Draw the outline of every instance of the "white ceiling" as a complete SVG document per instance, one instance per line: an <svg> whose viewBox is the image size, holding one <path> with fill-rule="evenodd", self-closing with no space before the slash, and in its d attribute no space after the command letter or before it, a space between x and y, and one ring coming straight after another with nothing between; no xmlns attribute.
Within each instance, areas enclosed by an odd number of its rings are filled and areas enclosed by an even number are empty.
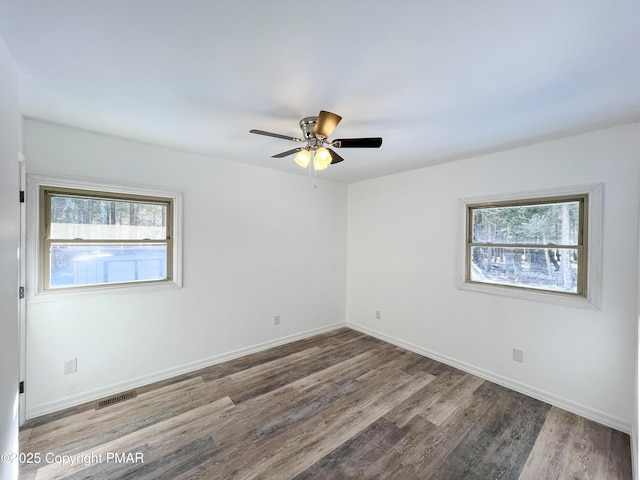
<svg viewBox="0 0 640 480"><path fill-rule="evenodd" d="M281 0L0 0L0 30L19 68L22 111L27 116L220 158L301 173L291 157L273 160L270 155L295 147L294 142L248 134L254 128L300 137L299 120L325 109L344 117L332 138L380 136L385 140L380 150L339 150L345 161L317 174L323 178L351 182L582 131L640 120L640 0L541 0L537 1L479 0L325 0L319 3Z"/></svg>

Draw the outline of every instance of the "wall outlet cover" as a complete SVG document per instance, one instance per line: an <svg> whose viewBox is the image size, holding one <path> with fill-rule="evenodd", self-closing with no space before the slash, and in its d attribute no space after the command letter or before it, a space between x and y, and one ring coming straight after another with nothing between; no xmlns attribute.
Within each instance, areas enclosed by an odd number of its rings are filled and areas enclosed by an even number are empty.
<svg viewBox="0 0 640 480"><path fill-rule="evenodd" d="M519 349L513 348L513 360L517 362L523 363L523 350Z"/></svg>
<svg viewBox="0 0 640 480"><path fill-rule="evenodd" d="M64 362L64 375L69 374L77 372L77 358L73 358L75 359L71 359Z"/></svg>

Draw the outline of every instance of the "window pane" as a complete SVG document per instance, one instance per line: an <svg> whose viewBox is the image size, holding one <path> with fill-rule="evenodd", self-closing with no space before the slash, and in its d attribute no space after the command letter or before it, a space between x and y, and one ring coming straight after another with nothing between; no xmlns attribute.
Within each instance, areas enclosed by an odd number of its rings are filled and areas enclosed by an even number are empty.
<svg viewBox="0 0 640 480"><path fill-rule="evenodd" d="M578 263L578 249L509 248L487 247L471 247L471 258L470 277L471 281L566 292L577 293Z"/></svg>
<svg viewBox="0 0 640 480"><path fill-rule="evenodd" d="M558 203L520 206L481 208L473 208L472 213L472 243L532 244L537 245L545 244L578 245L579 219L579 201Z"/></svg>
<svg viewBox="0 0 640 480"><path fill-rule="evenodd" d="M166 227L167 205L163 204L58 195L53 194L50 198L51 202L50 221L51 219L50 238L55 239L122 240L138 240L145 239L158 240L167 238Z"/></svg>
<svg viewBox="0 0 640 480"><path fill-rule="evenodd" d="M154 244L74 244L56 243L51 245L50 256L51 273L50 271L51 288L114 283L131 282L146 280L163 280L167 278L167 245L162 243Z"/></svg>

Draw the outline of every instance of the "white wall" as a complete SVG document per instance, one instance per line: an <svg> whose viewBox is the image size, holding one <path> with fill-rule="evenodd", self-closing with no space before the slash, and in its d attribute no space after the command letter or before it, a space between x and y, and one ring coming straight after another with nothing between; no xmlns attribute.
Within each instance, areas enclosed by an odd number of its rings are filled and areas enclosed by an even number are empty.
<svg viewBox="0 0 640 480"><path fill-rule="evenodd" d="M184 190L185 211L184 288L172 291L83 296L72 300L30 301L28 312L27 417L31 417L152 380L337 325L347 319L352 326L453 364L628 432L635 418L634 387L638 282L637 278L638 182L640 175L640 124L628 125L349 185L347 238L347 186L324 181L314 190L303 177L132 142L32 120L25 121L25 152L30 173L79 177ZM602 311L593 311L461 291L456 288L458 241L458 199L472 196L598 182L604 182L604 278ZM63 375L63 361L78 356L78 374ZM524 364L510 360L513 346L524 350ZM281 314L281 326L273 327L273 314ZM382 318L376 321L375 310L381 310Z"/></svg>
<svg viewBox="0 0 640 480"><path fill-rule="evenodd" d="M19 206L18 199L19 185L18 162L21 122L18 101L17 69L2 37L0 37L0 273L0 441L0 453L16 453L18 449L18 416L19 344L18 303L17 291L18 285L18 269L17 250L19 246ZM11 463L0 462L0 478L5 479L17 478L17 462Z"/></svg>
<svg viewBox="0 0 640 480"><path fill-rule="evenodd" d="M77 298L40 301L37 297L28 304L27 355L27 418L173 374L345 323L346 307L346 237L347 185L321 181L315 190L304 177L171 150L26 119L24 136L28 173L78 177L130 183L181 190L184 194L184 288L135 294L121 293L84 295ZM63 376L63 361L78 357L78 373ZM281 315L280 326L273 326L273 315Z"/></svg>
<svg viewBox="0 0 640 480"><path fill-rule="evenodd" d="M628 432L634 417L634 386L638 282L638 179L640 175L640 123L584 134L349 185L348 244L348 324L432 356ZM461 229L458 219L458 198L599 182L604 182L603 304L600 312L459 290L456 283ZM524 349L524 364L512 361L512 348ZM381 310L381 319L376 321L375 310Z"/></svg>

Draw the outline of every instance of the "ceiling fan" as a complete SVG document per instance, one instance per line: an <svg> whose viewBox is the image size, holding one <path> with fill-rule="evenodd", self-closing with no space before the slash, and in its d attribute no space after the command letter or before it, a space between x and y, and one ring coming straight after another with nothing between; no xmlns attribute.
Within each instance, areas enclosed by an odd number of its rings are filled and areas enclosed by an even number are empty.
<svg viewBox="0 0 640 480"><path fill-rule="evenodd" d="M317 116L303 118L299 124L303 134L303 138L299 138L255 129L250 130L250 133L258 134L293 141L304 145L272 156L272 158L282 158L296 153L295 162L302 167L307 168L313 156L313 165L315 170L325 170L329 164L335 164L345 160L329 147L338 148L380 148L383 139L379 137L367 138L358 138L338 139L331 141L327 140L343 117L327 111L321 110Z"/></svg>

